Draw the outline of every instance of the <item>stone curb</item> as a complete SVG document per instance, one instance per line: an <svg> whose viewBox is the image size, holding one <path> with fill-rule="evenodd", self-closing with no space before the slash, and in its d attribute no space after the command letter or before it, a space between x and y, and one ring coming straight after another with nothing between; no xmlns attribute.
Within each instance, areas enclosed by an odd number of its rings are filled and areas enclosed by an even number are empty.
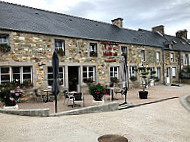
<svg viewBox="0 0 190 142"><path fill-rule="evenodd" d="M48 117L49 115L49 108L45 109L20 109L16 110L12 109L6 109L8 110L4 109L0 109L0 111L1 113L12 114L24 116L35 116L44 117Z"/></svg>
<svg viewBox="0 0 190 142"><path fill-rule="evenodd" d="M188 111L190 112L190 105L187 101L187 97L190 96L190 94L188 94L188 95L180 97L179 102L180 100L181 105Z"/></svg>
<svg viewBox="0 0 190 142"><path fill-rule="evenodd" d="M103 105L91 106L83 108L73 110L69 111L62 112L58 113L51 114L48 116L53 117L67 115L77 115L89 113L104 112L118 110L119 103L113 102L112 103L104 104Z"/></svg>

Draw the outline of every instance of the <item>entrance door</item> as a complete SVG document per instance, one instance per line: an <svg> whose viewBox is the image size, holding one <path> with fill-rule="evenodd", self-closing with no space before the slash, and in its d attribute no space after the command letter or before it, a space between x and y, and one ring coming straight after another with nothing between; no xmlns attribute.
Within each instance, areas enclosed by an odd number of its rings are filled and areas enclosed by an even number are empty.
<svg viewBox="0 0 190 142"><path fill-rule="evenodd" d="M79 67L77 66L69 66L68 69L68 75L69 87L69 91L78 91L77 87L79 83Z"/></svg>
<svg viewBox="0 0 190 142"><path fill-rule="evenodd" d="M166 77L168 85L170 82L170 67L167 67L167 73Z"/></svg>

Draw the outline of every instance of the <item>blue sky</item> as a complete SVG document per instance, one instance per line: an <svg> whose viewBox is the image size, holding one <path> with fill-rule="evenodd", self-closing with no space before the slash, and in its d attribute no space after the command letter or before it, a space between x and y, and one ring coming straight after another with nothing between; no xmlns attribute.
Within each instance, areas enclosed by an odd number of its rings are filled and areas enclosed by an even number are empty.
<svg viewBox="0 0 190 142"><path fill-rule="evenodd" d="M9 2L28 6L47 10L54 11L70 15L72 15L104 22L111 23L112 19L120 17L124 19L124 28L135 29L133 30L138 30L138 28L149 30L153 27L159 25L164 25L166 34L174 35L179 30L187 29L188 33L188 37L190 40L190 0L90 0L33 0L2 0Z"/></svg>

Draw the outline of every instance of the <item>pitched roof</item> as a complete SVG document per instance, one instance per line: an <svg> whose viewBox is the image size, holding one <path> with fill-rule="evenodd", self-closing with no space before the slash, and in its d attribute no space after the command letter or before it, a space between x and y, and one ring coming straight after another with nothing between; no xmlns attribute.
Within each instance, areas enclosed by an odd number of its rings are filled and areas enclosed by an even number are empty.
<svg viewBox="0 0 190 142"><path fill-rule="evenodd" d="M149 31L141 30L139 31L121 28L118 27L111 24L82 18L68 15L49 11L37 9L25 6L18 5L0 1L0 29L3 29L20 31L36 33L40 33L44 34L61 36L88 39L103 41L111 41L115 42L132 44L145 45L159 47L165 47L164 43L166 39L157 33ZM178 49L177 45L175 49Z"/></svg>

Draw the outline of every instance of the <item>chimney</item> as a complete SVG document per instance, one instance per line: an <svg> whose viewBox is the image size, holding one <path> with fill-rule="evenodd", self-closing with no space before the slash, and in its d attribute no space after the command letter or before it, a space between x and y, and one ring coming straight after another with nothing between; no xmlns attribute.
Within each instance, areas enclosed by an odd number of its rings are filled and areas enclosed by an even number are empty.
<svg viewBox="0 0 190 142"><path fill-rule="evenodd" d="M118 26L120 28L124 27L123 26L123 18L118 18L111 20L112 24Z"/></svg>
<svg viewBox="0 0 190 142"><path fill-rule="evenodd" d="M164 26L162 25L158 25L160 26L152 27L152 31L154 32L158 32L163 35L164 35Z"/></svg>
<svg viewBox="0 0 190 142"><path fill-rule="evenodd" d="M176 32L176 37L180 38L184 38L187 39L187 30L185 29L186 30L181 30Z"/></svg>

